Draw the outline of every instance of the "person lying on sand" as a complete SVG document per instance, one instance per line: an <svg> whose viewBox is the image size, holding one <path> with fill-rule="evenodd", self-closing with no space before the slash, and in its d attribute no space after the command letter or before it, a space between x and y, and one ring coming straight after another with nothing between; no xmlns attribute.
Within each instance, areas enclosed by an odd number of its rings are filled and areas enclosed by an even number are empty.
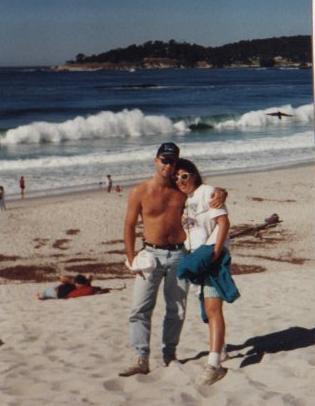
<svg viewBox="0 0 315 406"><path fill-rule="evenodd" d="M125 283L122 287L116 288L103 288L96 286L91 286L92 275L86 276L79 274L74 277L70 276L61 276L59 279L61 283L55 287L50 287L46 288L43 292L36 295L36 298L40 300L55 299L65 299L74 298L82 296L87 296L97 294L101 294L108 293L113 290L121 290L126 287Z"/></svg>

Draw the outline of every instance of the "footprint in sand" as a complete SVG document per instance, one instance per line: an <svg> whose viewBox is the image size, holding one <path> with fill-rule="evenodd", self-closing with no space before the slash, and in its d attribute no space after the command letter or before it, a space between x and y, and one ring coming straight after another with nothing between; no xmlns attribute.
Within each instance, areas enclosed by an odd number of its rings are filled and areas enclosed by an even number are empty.
<svg viewBox="0 0 315 406"><path fill-rule="evenodd" d="M69 235L76 235L80 233L80 229L68 229L67 231L66 229L66 234Z"/></svg>
<svg viewBox="0 0 315 406"><path fill-rule="evenodd" d="M110 391L123 391L124 386L122 382L122 381L117 378L118 379L110 379L104 382L103 384L104 388Z"/></svg>
<svg viewBox="0 0 315 406"><path fill-rule="evenodd" d="M67 250L69 248L68 245L68 243L72 240L66 239L58 239L53 243L52 247L56 249L65 250Z"/></svg>
<svg viewBox="0 0 315 406"><path fill-rule="evenodd" d="M36 238L32 240L37 244L34 247L34 249L38 249L48 245L49 239L45 238Z"/></svg>

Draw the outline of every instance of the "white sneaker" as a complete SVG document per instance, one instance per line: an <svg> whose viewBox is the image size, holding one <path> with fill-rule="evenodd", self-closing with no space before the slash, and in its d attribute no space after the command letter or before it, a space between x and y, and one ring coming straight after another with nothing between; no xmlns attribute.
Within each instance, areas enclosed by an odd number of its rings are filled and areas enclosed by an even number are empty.
<svg viewBox="0 0 315 406"><path fill-rule="evenodd" d="M220 366L216 368L209 364L207 364L204 370L197 380L195 384L202 385L211 385L215 383L217 381L221 379L226 375L227 371L227 369Z"/></svg>

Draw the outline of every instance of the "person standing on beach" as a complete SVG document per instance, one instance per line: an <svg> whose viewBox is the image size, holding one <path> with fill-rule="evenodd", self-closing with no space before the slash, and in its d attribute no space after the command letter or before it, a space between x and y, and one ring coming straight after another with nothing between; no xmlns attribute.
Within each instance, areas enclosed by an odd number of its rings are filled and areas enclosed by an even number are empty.
<svg viewBox="0 0 315 406"><path fill-rule="evenodd" d="M162 341L163 362L165 366L176 359L176 350L185 317L186 302L188 290L188 281L177 279L176 274L177 265L185 252L184 245L186 235L181 222L186 196L176 188L173 178L176 163L179 157L179 149L176 144L168 142L161 145L157 152L155 160L155 172L152 178L134 187L130 193L125 221L124 234L125 247L128 263L132 266L135 255L136 226L139 214L142 218L144 229L144 249L156 259L156 268L149 273L138 272L135 280L131 314L129 319L130 333L130 341L138 356L137 362L118 374L125 377L137 374L149 374L149 367L151 320L160 284L164 278L164 296L166 304L166 313L164 319ZM217 191L213 199L216 208L224 203L226 196L226 192Z"/></svg>
<svg viewBox="0 0 315 406"><path fill-rule="evenodd" d="M113 184L112 179L110 174L108 174L107 177L107 192L110 193L112 189Z"/></svg>
<svg viewBox="0 0 315 406"><path fill-rule="evenodd" d="M21 197L22 199L24 198L25 188L25 181L24 176L21 176L19 182L20 189L21 193Z"/></svg>
<svg viewBox="0 0 315 406"><path fill-rule="evenodd" d="M195 164L187 159L179 159L176 164L176 173L175 177L177 188L187 196L183 220L183 226L186 232L186 237L185 245L189 252L193 252L201 246L206 244L212 253L211 264L225 263L225 267L229 268L230 256L228 249L228 233L230 224L226 207L224 205L220 208L210 208L208 202L214 190L212 186L203 184L201 176ZM224 350L225 338L225 321L223 311L223 300L210 278L211 269L211 265L206 272L202 271L202 278L199 283L202 287L203 305L208 325L209 335L209 352L208 361L203 372L197 379L196 383L210 385L214 383L225 376L227 369L222 367L221 360L225 358ZM177 276L181 277L180 269L177 269Z"/></svg>
<svg viewBox="0 0 315 406"><path fill-rule="evenodd" d="M4 187L2 186L0 186L0 206L1 210L6 210L5 200L5 196Z"/></svg>

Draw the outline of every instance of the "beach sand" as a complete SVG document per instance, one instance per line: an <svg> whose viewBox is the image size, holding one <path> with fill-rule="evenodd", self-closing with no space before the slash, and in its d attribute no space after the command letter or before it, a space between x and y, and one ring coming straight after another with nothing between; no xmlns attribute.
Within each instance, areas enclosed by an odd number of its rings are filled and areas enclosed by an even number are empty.
<svg viewBox="0 0 315 406"><path fill-rule="evenodd" d="M199 387L195 382L207 359L207 326L200 321L198 301L194 289L190 289L187 315L178 350L179 363L172 363L168 368L162 367L160 347L164 303L161 290L153 318L151 345L151 374L119 378L117 373L135 359L128 343L128 317L134 277L124 268L122 233L128 190L111 194L101 191L41 199L7 202L8 211L0 212L0 307L0 340L0 404L9 406L110 405L196 405L314 405L315 345L314 258L314 165L262 172L224 175L209 178L208 183L225 187L229 191L228 204L233 230L260 224L273 213L277 213L282 221L277 226L234 238L231 246L236 282L241 292L241 298L234 303L225 305L228 350L231 358L223 364L229 369L224 379L209 387ZM78 272L94 274L95 284L105 287L119 287L126 282L126 289L106 294L69 300L36 301L33 295L45 287L55 285L58 275ZM139 223L138 232L140 238L142 229Z"/></svg>

